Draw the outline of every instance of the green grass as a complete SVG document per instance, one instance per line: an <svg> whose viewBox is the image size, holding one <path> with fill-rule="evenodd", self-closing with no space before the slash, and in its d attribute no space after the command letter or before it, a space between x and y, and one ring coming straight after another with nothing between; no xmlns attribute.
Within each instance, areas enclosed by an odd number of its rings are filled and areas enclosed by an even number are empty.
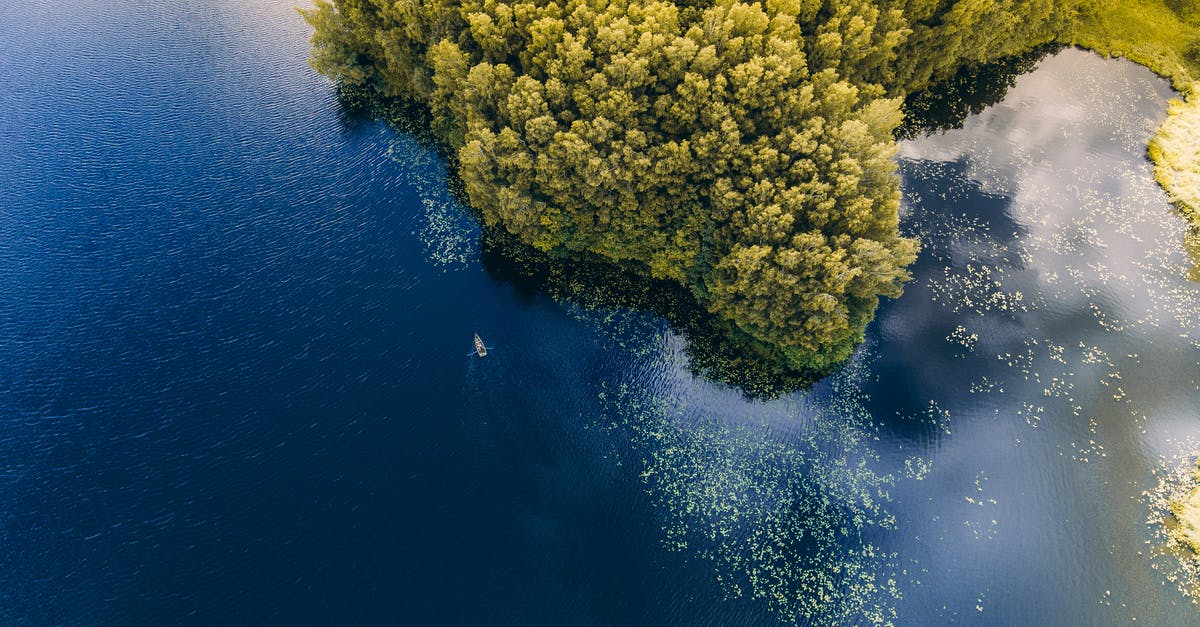
<svg viewBox="0 0 1200 627"><path fill-rule="evenodd" d="M1171 103L1169 115L1149 144L1148 153L1155 166L1155 178L1167 191L1172 201L1195 223L1200 223L1200 92L1200 87L1194 87L1187 101L1176 100Z"/></svg>
<svg viewBox="0 0 1200 627"><path fill-rule="evenodd" d="M1200 51L1196 48L1200 43L1200 10L1184 14L1173 10L1162 0L1117 0L1112 2L1090 2L1075 29L1065 34L1063 42L1090 49L1107 56L1121 56L1140 64L1169 79L1177 90L1187 94L1193 82L1200 78Z"/></svg>

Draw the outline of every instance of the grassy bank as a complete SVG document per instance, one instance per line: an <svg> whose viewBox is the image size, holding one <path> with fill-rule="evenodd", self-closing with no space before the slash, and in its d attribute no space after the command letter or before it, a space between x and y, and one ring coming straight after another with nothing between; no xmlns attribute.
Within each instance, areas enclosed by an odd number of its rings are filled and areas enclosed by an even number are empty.
<svg viewBox="0 0 1200 627"><path fill-rule="evenodd" d="M1200 84L1194 84L1186 101L1173 101L1170 106L1169 115L1150 143L1148 152L1155 165L1156 179L1168 192L1173 202L1196 224L1200 224Z"/></svg>
<svg viewBox="0 0 1200 627"><path fill-rule="evenodd" d="M1164 0L1131 0L1113 1L1093 0L1087 2L1075 29L1066 36L1066 43L1090 49L1107 56L1121 56L1140 64L1169 79L1178 91L1186 93L1200 76L1200 9L1183 7L1187 0L1172 2Z"/></svg>

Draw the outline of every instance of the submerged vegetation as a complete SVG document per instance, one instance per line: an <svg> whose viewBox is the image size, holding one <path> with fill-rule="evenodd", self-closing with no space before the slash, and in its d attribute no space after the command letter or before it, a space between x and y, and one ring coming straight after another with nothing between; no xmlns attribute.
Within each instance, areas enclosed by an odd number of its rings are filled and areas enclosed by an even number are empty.
<svg viewBox="0 0 1200 627"><path fill-rule="evenodd" d="M1158 18L1115 22L1106 18L1117 9L1100 0L1000 0L989 2L918 0L769 0L765 2L632 0L596 3L585 0L419 0L395 3L390 0L321 0L304 15L314 26L312 65L345 86L371 92L379 102L416 103L429 111L429 129L455 159L465 192L484 223L556 259L597 259L641 276L676 283L749 351L805 377L824 373L850 355L874 315L880 296L898 297L919 246L898 230L899 185L893 158L903 99L970 67L1022 54L1051 42L1077 43L1112 53L1128 39L1140 41L1137 60L1158 62L1160 72L1189 76L1195 64L1179 33L1157 34L1162 20L1194 24L1195 12L1163 5Z"/></svg>
<svg viewBox="0 0 1200 627"><path fill-rule="evenodd" d="M665 548L686 552L713 568L714 578L729 598L747 598L765 604L781 622L820 625L895 624L896 605L909 578L897 555L879 545L879 538L896 529L897 521L891 510L891 492L903 477L877 470L882 461L872 447L881 426L872 419L861 384L870 371L857 359L830 379L832 392L826 401L804 409L812 414L795 433L780 434L766 415L713 416L696 407L686 408L676 399L623 385L599 392L605 410L597 425L634 444L632 459L662 520ZM926 464L921 458L909 458L909 463Z"/></svg>

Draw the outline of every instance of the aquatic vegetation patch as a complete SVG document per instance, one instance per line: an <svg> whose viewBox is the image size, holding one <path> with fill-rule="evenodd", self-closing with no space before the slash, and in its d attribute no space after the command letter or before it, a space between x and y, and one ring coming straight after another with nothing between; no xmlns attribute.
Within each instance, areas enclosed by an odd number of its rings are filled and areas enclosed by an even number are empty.
<svg viewBox="0 0 1200 627"><path fill-rule="evenodd" d="M453 186L443 161L434 149L419 142L412 134L397 134L388 142L387 157L401 166L403 179L418 195L424 220L417 235L426 248L426 258L434 265L446 270L461 270L479 258L479 228L471 218L469 211L452 191Z"/></svg>
<svg viewBox="0 0 1200 627"><path fill-rule="evenodd" d="M928 284L935 301L943 303L955 314L973 312L980 316L990 312L997 313L1001 312L1011 317L1030 310L1030 306L1021 290L1005 290L1003 281L1006 270L1002 265L967 264L966 269L944 268L942 277L931 278Z"/></svg>
<svg viewBox="0 0 1200 627"><path fill-rule="evenodd" d="M875 427L859 388L866 369L853 366L834 377L833 391L812 407L814 414L794 417L804 427L781 431L765 416L714 416L670 396L657 397L622 386L600 392L608 413L602 426L630 438L642 465L641 477L663 517L663 545L711 565L713 577L731 597L748 597L763 603L782 621L827 625L854 624L889 624L896 619L895 605L906 577L896 554L884 551L876 538L896 528L896 519L887 509L895 476L877 471L879 457L871 450ZM918 456L905 460L908 473L918 479L931 470L931 461Z"/></svg>
<svg viewBox="0 0 1200 627"><path fill-rule="evenodd" d="M978 517L964 521L964 526L970 530L974 539L979 540L990 540L995 539L998 522L994 516L998 504L996 499L986 496L985 485L988 479L986 473L980 472L973 481L974 493L963 497L965 501L978 511Z"/></svg>
<svg viewBox="0 0 1200 627"><path fill-rule="evenodd" d="M1172 458L1163 458L1155 472L1157 483L1152 489L1143 492L1143 498L1149 510L1146 521L1152 537L1146 543L1152 547L1151 566L1177 587L1182 595L1188 598L1195 604L1200 605L1200 520L1200 472L1196 442L1189 442L1184 452Z"/></svg>
<svg viewBox="0 0 1200 627"><path fill-rule="evenodd" d="M960 324L946 338L947 342L960 346L968 353L973 351L978 341L978 334L969 332L967 328Z"/></svg>

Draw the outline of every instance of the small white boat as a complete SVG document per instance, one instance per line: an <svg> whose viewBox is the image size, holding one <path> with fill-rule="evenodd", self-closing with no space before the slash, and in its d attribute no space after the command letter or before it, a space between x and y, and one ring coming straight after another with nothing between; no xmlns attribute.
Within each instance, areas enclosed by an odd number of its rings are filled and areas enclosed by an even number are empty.
<svg viewBox="0 0 1200 627"><path fill-rule="evenodd" d="M474 336L474 341L475 353L480 357L487 357L487 349L479 335L476 333Z"/></svg>

